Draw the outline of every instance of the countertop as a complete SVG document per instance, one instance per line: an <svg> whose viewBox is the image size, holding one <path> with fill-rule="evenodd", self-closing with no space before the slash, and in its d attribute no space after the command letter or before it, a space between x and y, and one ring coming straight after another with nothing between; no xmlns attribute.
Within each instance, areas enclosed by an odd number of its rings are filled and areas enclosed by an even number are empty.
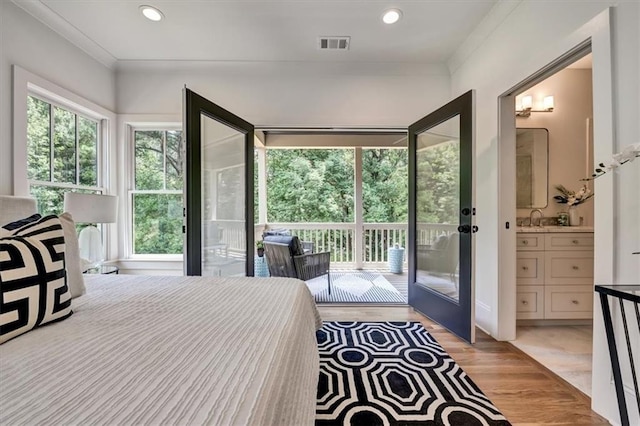
<svg viewBox="0 0 640 426"><path fill-rule="evenodd" d="M594 228L587 226L545 226L541 227L537 226L532 227L526 226L516 227L516 232L519 233L585 233L594 232Z"/></svg>

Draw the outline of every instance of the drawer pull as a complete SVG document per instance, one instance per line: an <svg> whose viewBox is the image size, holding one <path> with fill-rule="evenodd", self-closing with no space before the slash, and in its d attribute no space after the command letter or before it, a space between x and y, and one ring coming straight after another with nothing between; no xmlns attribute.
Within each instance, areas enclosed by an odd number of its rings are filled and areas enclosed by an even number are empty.
<svg viewBox="0 0 640 426"><path fill-rule="evenodd" d="M522 304L524 305L528 305L528 301L524 300L522 300Z"/></svg>
<svg viewBox="0 0 640 426"><path fill-rule="evenodd" d="M577 240L572 240L572 243L575 244L579 244L579 241Z"/></svg>
<svg viewBox="0 0 640 426"><path fill-rule="evenodd" d="M579 267L575 265L571 268L574 270L579 270Z"/></svg>
<svg viewBox="0 0 640 426"><path fill-rule="evenodd" d="M574 305L578 305L580 303L576 300L572 300L572 302Z"/></svg>
<svg viewBox="0 0 640 426"><path fill-rule="evenodd" d="M522 242L523 245L528 245L528 240L525 240L523 241Z"/></svg>
<svg viewBox="0 0 640 426"><path fill-rule="evenodd" d="M527 266L523 266L522 268L525 272L526 271L529 269Z"/></svg>

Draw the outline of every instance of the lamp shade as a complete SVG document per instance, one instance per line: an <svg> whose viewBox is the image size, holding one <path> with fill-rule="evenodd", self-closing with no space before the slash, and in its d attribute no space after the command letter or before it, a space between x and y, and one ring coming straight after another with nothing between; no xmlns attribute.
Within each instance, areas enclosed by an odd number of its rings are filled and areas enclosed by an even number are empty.
<svg viewBox="0 0 640 426"><path fill-rule="evenodd" d="M72 192L66 192L64 198L64 211L68 212L72 215L73 219L76 223L115 223L117 219L117 196L94 194L88 194Z"/></svg>

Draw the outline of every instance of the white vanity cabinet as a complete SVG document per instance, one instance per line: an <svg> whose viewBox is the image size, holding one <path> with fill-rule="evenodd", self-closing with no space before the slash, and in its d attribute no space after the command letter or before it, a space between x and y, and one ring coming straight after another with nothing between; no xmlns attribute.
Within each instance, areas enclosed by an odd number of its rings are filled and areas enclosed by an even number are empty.
<svg viewBox="0 0 640 426"><path fill-rule="evenodd" d="M536 230L537 232L517 233L517 271L516 275L517 287L517 319L592 319L593 295L593 232L547 232Z"/></svg>

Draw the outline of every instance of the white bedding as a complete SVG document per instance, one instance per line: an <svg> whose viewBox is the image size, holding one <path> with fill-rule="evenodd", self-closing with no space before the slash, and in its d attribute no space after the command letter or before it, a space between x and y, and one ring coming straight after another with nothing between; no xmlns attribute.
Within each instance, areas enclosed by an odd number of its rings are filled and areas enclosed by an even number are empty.
<svg viewBox="0 0 640 426"><path fill-rule="evenodd" d="M318 355L315 332L321 321L310 293L302 281L282 278L267 278L145 277L121 275L86 276L87 294L72 301L74 313L69 319L33 330L0 346L0 424L236 424L295 425L312 424L314 420L318 373Z"/></svg>

